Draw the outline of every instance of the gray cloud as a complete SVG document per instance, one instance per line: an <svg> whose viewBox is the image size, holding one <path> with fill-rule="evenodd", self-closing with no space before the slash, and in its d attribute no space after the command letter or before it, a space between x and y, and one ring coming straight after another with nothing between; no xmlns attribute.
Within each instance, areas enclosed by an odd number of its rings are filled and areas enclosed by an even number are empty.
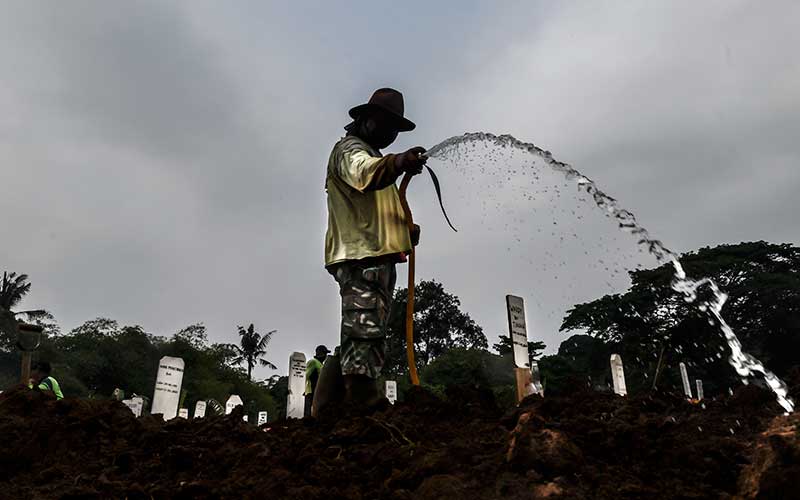
<svg viewBox="0 0 800 500"><path fill-rule="evenodd" d="M791 2L763 4L749 2L575 5L524 2L417 5L363 2L347 8L319 1L298 5L212 2L111 4L87 1L56 7L21 2L9 5L0 25L9 42L0 47L4 119L0 121L0 209L4 214L0 252L1 267L31 274L34 285L29 304L51 308L66 329L101 314L166 335L187 324L204 320L214 341L234 341L235 325L253 321L264 330L278 328L273 359L284 369L289 352L335 341L338 329L336 288L322 266L322 241L326 218L322 186L327 155L345 122L347 108L364 100L377 86L392 85L406 92L408 114L419 123L418 132L404 135L393 149L434 143L467 130L505 131L538 144L579 168L632 209L652 232L680 251L711 244L760 238L798 243L798 161L800 58L796 52L798 7ZM625 283L597 260L630 267L641 261L631 242L568 193L557 199L545 184L531 187L540 201L529 209L509 185L490 195L463 173L472 164L435 165L445 186L446 200L461 233L448 233L426 180L414 181L413 204L424 231L418 277L441 279L490 335L504 331L503 294L512 291L526 295L534 334L555 348L563 337L555 331L564 307ZM522 160L516 157L501 167L521 170ZM575 203L584 220L570 218Z"/></svg>

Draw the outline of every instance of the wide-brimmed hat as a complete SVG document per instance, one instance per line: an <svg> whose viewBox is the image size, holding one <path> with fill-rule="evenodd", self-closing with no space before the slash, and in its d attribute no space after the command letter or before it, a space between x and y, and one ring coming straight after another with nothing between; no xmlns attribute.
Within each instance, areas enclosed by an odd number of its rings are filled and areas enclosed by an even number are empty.
<svg viewBox="0 0 800 500"><path fill-rule="evenodd" d="M398 91L390 88L383 88L375 91L370 99L368 103L360 105L350 109L349 114L354 120L367 110L379 109L386 112L396 120L397 130L401 132L414 130L415 126L414 123L404 117L404 103L402 94Z"/></svg>

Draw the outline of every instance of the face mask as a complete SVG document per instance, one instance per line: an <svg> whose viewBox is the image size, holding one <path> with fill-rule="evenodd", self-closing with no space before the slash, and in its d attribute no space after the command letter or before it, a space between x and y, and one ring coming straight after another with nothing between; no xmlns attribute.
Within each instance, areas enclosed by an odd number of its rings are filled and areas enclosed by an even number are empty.
<svg viewBox="0 0 800 500"><path fill-rule="evenodd" d="M387 147L395 141L399 133L391 127L382 125L374 118L368 118L363 126L367 136L364 139L368 141L370 144L378 149L382 149Z"/></svg>

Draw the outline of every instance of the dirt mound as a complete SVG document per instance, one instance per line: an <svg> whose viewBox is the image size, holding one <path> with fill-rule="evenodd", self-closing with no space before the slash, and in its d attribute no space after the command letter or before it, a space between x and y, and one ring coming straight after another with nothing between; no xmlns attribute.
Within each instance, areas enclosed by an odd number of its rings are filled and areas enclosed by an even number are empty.
<svg viewBox="0 0 800 500"><path fill-rule="evenodd" d="M800 491L798 491L798 478L800 478L800 436L797 432L800 428L800 416L794 415L774 419L769 428L759 436L752 457L752 463L746 467L739 480L741 493L747 497L770 498L800 498Z"/></svg>
<svg viewBox="0 0 800 500"><path fill-rule="evenodd" d="M243 422L239 412L223 417L163 422L150 416L137 419L120 402L54 399L44 394L19 387L0 395L0 498L44 498L303 498L392 499L465 498L669 498L746 497L788 498L795 494L791 478L797 478L800 450L795 417L779 417L779 408L757 388L744 387L734 397L695 405L668 394L622 398L610 394L582 392L563 397L529 398L522 406L502 416L488 393L465 387L448 389L446 402L418 389L409 393L405 403L381 406L366 414L340 409L347 417L274 422L260 429Z"/></svg>

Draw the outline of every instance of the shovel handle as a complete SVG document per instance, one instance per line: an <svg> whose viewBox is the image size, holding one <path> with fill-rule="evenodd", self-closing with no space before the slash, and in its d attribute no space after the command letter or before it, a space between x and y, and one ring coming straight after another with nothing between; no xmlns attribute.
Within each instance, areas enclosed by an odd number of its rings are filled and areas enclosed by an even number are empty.
<svg viewBox="0 0 800 500"><path fill-rule="evenodd" d="M410 377L413 385L419 385L419 379L415 363L413 326L414 312L415 270L415 261L416 249L412 246L408 256L408 295L406 311L406 351ZM401 205L403 209L407 226L410 232L413 227L413 217L406 196L407 191L412 175L406 173L402 179L399 192Z"/></svg>

